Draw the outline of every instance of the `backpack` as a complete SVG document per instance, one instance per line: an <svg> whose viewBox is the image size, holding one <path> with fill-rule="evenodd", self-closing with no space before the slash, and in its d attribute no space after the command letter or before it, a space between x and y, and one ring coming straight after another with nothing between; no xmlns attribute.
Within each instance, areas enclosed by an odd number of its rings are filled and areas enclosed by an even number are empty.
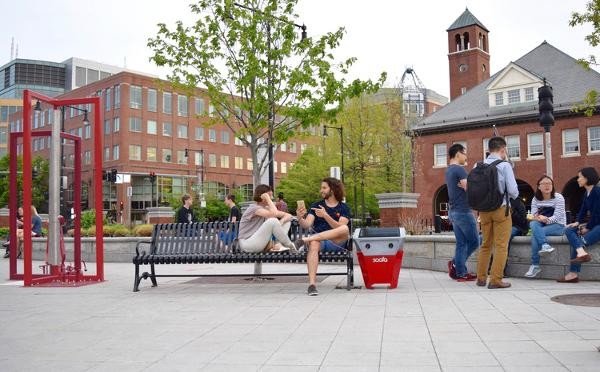
<svg viewBox="0 0 600 372"><path fill-rule="evenodd" d="M507 200L507 214L508 212L508 195L506 191L503 195L499 190L497 165L505 160L497 160L490 164L482 162L478 162L468 175L467 180L467 198L469 206L474 210L482 212L497 210L502 204L504 196Z"/></svg>

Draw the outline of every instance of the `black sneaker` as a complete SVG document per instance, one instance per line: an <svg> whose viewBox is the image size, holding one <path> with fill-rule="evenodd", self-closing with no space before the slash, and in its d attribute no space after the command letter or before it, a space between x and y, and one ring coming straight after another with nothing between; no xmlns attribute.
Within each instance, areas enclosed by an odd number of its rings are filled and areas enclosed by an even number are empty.
<svg viewBox="0 0 600 372"><path fill-rule="evenodd" d="M3 243L2 246L4 247L8 247L10 245L10 241L7 241Z"/></svg>
<svg viewBox="0 0 600 372"><path fill-rule="evenodd" d="M448 273L450 278L453 279L457 279L456 272L456 268L453 262L453 260L449 260L447 264L448 268Z"/></svg>
<svg viewBox="0 0 600 372"><path fill-rule="evenodd" d="M308 295L311 296L316 296L318 295L318 291L315 285L309 285L307 292Z"/></svg>

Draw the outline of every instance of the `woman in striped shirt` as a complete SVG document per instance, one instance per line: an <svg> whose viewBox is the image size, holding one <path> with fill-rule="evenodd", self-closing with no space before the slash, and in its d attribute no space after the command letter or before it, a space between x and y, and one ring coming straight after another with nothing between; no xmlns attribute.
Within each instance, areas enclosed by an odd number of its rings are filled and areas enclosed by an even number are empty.
<svg viewBox="0 0 600 372"><path fill-rule="evenodd" d="M549 177L545 175L538 180L535 195L532 201L531 209L532 219L530 226L532 232L531 247L532 252L531 261L531 265L525 276L529 278L536 277L541 272L540 263L540 254L547 254L553 252L554 248L547 243L546 236L562 236L564 233L566 222L565 201L563 196L559 193L555 191L553 180Z"/></svg>

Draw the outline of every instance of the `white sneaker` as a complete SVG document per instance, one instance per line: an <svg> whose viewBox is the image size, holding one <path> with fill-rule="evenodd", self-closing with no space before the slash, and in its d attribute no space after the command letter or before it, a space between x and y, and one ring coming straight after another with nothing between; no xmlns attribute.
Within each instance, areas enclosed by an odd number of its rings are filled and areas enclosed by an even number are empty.
<svg viewBox="0 0 600 372"><path fill-rule="evenodd" d="M541 251L540 249L539 254L547 254L551 253L556 249L545 242L542 246Z"/></svg>
<svg viewBox="0 0 600 372"><path fill-rule="evenodd" d="M541 269L540 267L535 265L531 265L527 273L525 273L525 277L529 278L533 278L537 276L540 272L541 274Z"/></svg>

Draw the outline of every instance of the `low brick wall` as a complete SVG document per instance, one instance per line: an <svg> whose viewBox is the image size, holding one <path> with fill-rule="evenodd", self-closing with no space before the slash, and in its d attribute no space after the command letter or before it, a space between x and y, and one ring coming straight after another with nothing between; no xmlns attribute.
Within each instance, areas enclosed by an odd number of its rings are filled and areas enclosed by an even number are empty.
<svg viewBox="0 0 600 372"><path fill-rule="evenodd" d="M418 236L409 236L405 239L403 267L442 271L447 271L447 261L454 256L455 240L454 235L420 235ZM557 249L551 254L541 257L541 265L542 271L539 278L556 279L566 274L569 269L569 248L568 241L564 237L548 237L549 243ZM104 238L104 256L105 262L131 262L134 255L137 242L141 240L149 240L149 238L127 237L123 238ZM511 277L523 277L529 266L531 253L530 242L530 237L515 237L512 243L508 263L508 272ZM582 265L581 278L585 280L600 280L600 246L596 245L589 250L593 257L593 261ZM87 262L95 262L95 238L82 238L82 259ZM45 260L46 243L45 238L34 238L34 260ZM66 238L67 260L71 262L73 258L72 250L73 238ZM469 270L475 272L476 266L477 252L475 252L467 263Z"/></svg>

